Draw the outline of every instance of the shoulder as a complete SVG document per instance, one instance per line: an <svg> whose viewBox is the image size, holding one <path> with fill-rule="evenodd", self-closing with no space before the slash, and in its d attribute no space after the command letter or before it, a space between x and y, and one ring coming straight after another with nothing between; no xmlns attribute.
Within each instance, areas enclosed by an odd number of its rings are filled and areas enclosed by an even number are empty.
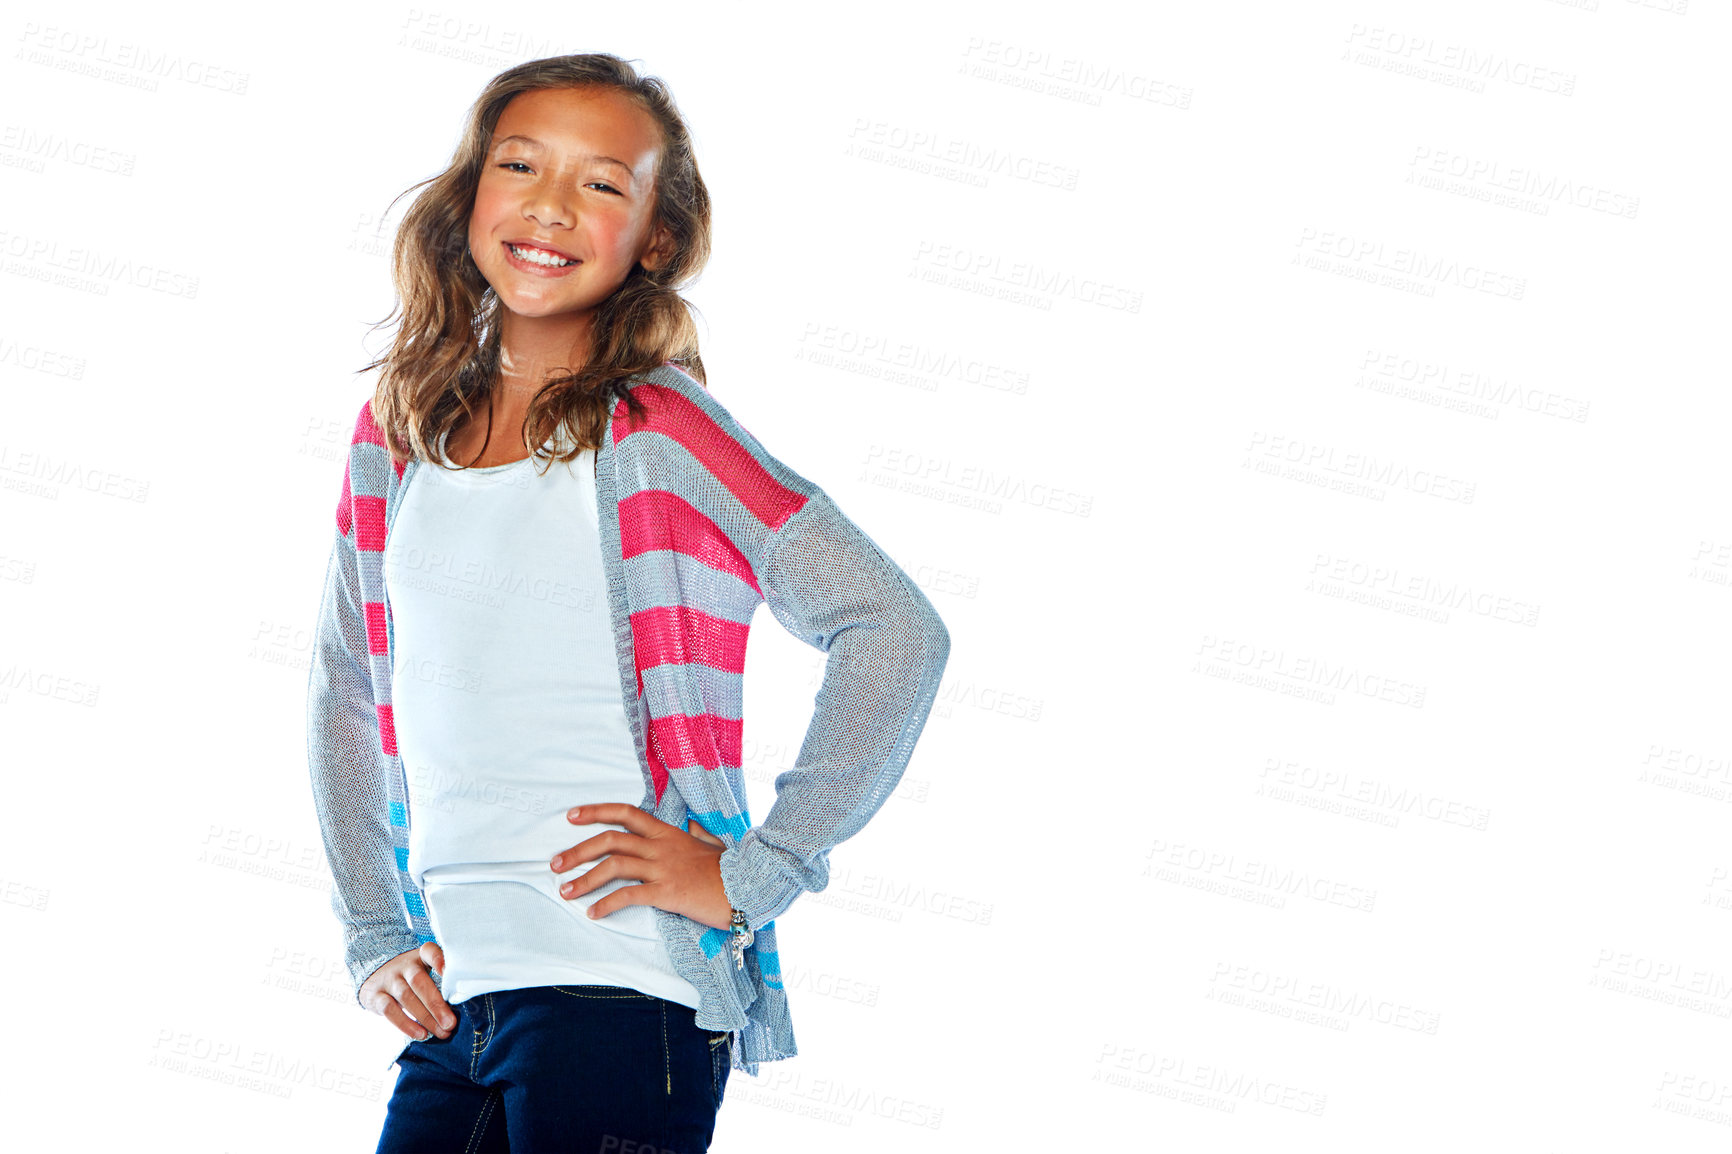
<svg viewBox="0 0 1732 1154"><path fill-rule="evenodd" d="M351 469L383 466L388 468L390 475L385 482L393 484L402 477L407 461L393 459L386 441L384 431L373 416L372 397L361 404L353 429L349 450ZM398 443L405 444L401 435Z"/></svg>
<svg viewBox="0 0 1732 1154"><path fill-rule="evenodd" d="M616 445L640 433L659 434L678 442L705 464L715 463L716 457L760 448L755 439L704 385L669 362L659 368L630 379L631 396L643 406L643 416L631 415L623 398L614 406L612 438Z"/></svg>
<svg viewBox="0 0 1732 1154"><path fill-rule="evenodd" d="M818 488L767 450L705 386L669 362L631 380L632 395L645 406L643 418L631 417L622 398L614 410L610 436L616 451L660 467L647 471L673 477L685 472L700 485L711 479L744 503L769 526L778 526Z"/></svg>
<svg viewBox="0 0 1732 1154"><path fill-rule="evenodd" d="M644 416L630 417L624 398L616 403L613 414L619 425L613 432L616 441L639 431L670 433L695 421L706 421L724 426L731 422L731 416L704 385L670 361L657 368L633 377L627 384L633 397L644 408Z"/></svg>
<svg viewBox="0 0 1732 1154"><path fill-rule="evenodd" d="M351 446L367 443L376 445L381 448L385 447L383 435L374 419L372 411L372 398L368 398L361 406L354 425L351 440Z"/></svg>
<svg viewBox="0 0 1732 1154"><path fill-rule="evenodd" d="M373 416L371 397L360 406L353 428L336 516L338 527L347 537L352 526L359 524L367 531L365 535L369 540L378 535L376 525L382 523L385 501L401 480L406 462L393 461L381 429Z"/></svg>

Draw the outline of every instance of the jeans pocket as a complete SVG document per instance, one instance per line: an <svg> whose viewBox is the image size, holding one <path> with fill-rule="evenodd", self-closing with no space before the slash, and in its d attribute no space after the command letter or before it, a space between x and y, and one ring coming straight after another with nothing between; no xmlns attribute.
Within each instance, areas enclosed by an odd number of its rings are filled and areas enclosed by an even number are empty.
<svg viewBox="0 0 1732 1154"><path fill-rule="evenodd" d="M709 1039L714 1097L717 1109L720 1107L731 1067L732 1033L726 1032L712 1035Z"/></svg>

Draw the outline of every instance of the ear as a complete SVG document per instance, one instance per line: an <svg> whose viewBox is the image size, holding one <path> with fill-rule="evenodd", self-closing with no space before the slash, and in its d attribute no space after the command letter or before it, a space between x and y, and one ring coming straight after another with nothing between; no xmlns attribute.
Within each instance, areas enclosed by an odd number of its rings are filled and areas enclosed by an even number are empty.
<svg viewBox="0 0 1732 1154"><path fill-rule="evenodd" d="M654 271L666 263L674 254L676 247L672 232L665 225L658 223L653 230L651 242L640 258L639 263L648 271Z"/></svg>

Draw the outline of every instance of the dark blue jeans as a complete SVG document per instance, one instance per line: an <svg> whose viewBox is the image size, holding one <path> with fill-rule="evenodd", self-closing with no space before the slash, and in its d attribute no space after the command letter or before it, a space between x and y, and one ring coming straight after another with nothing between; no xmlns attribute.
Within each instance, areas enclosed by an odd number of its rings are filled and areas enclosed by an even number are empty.
<svg viewBox="0 0 1732 1154"><path fill-rule="evenodd" d="M450 1037L409 1042L397 1060L399 1072L376 1154L694 1154L707 1150L731 1065L731 1036L697 1027L694 1009L617 985L536 986L478 995L452 1007L458 1022Z"/></svg>

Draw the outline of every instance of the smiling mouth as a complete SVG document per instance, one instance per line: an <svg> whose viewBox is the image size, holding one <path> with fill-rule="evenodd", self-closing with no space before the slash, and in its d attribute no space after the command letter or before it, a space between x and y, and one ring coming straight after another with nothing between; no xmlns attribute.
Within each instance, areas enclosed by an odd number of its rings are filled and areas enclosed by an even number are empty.
<svg viewBox="0 0 1732 1154"><path fill-rule="evenodd" d="M551 268L561 268L574 266L581 262L574 258L567 259L538 248L517 246L507 242L505 246L512 256L525 263Z"/></svg>

